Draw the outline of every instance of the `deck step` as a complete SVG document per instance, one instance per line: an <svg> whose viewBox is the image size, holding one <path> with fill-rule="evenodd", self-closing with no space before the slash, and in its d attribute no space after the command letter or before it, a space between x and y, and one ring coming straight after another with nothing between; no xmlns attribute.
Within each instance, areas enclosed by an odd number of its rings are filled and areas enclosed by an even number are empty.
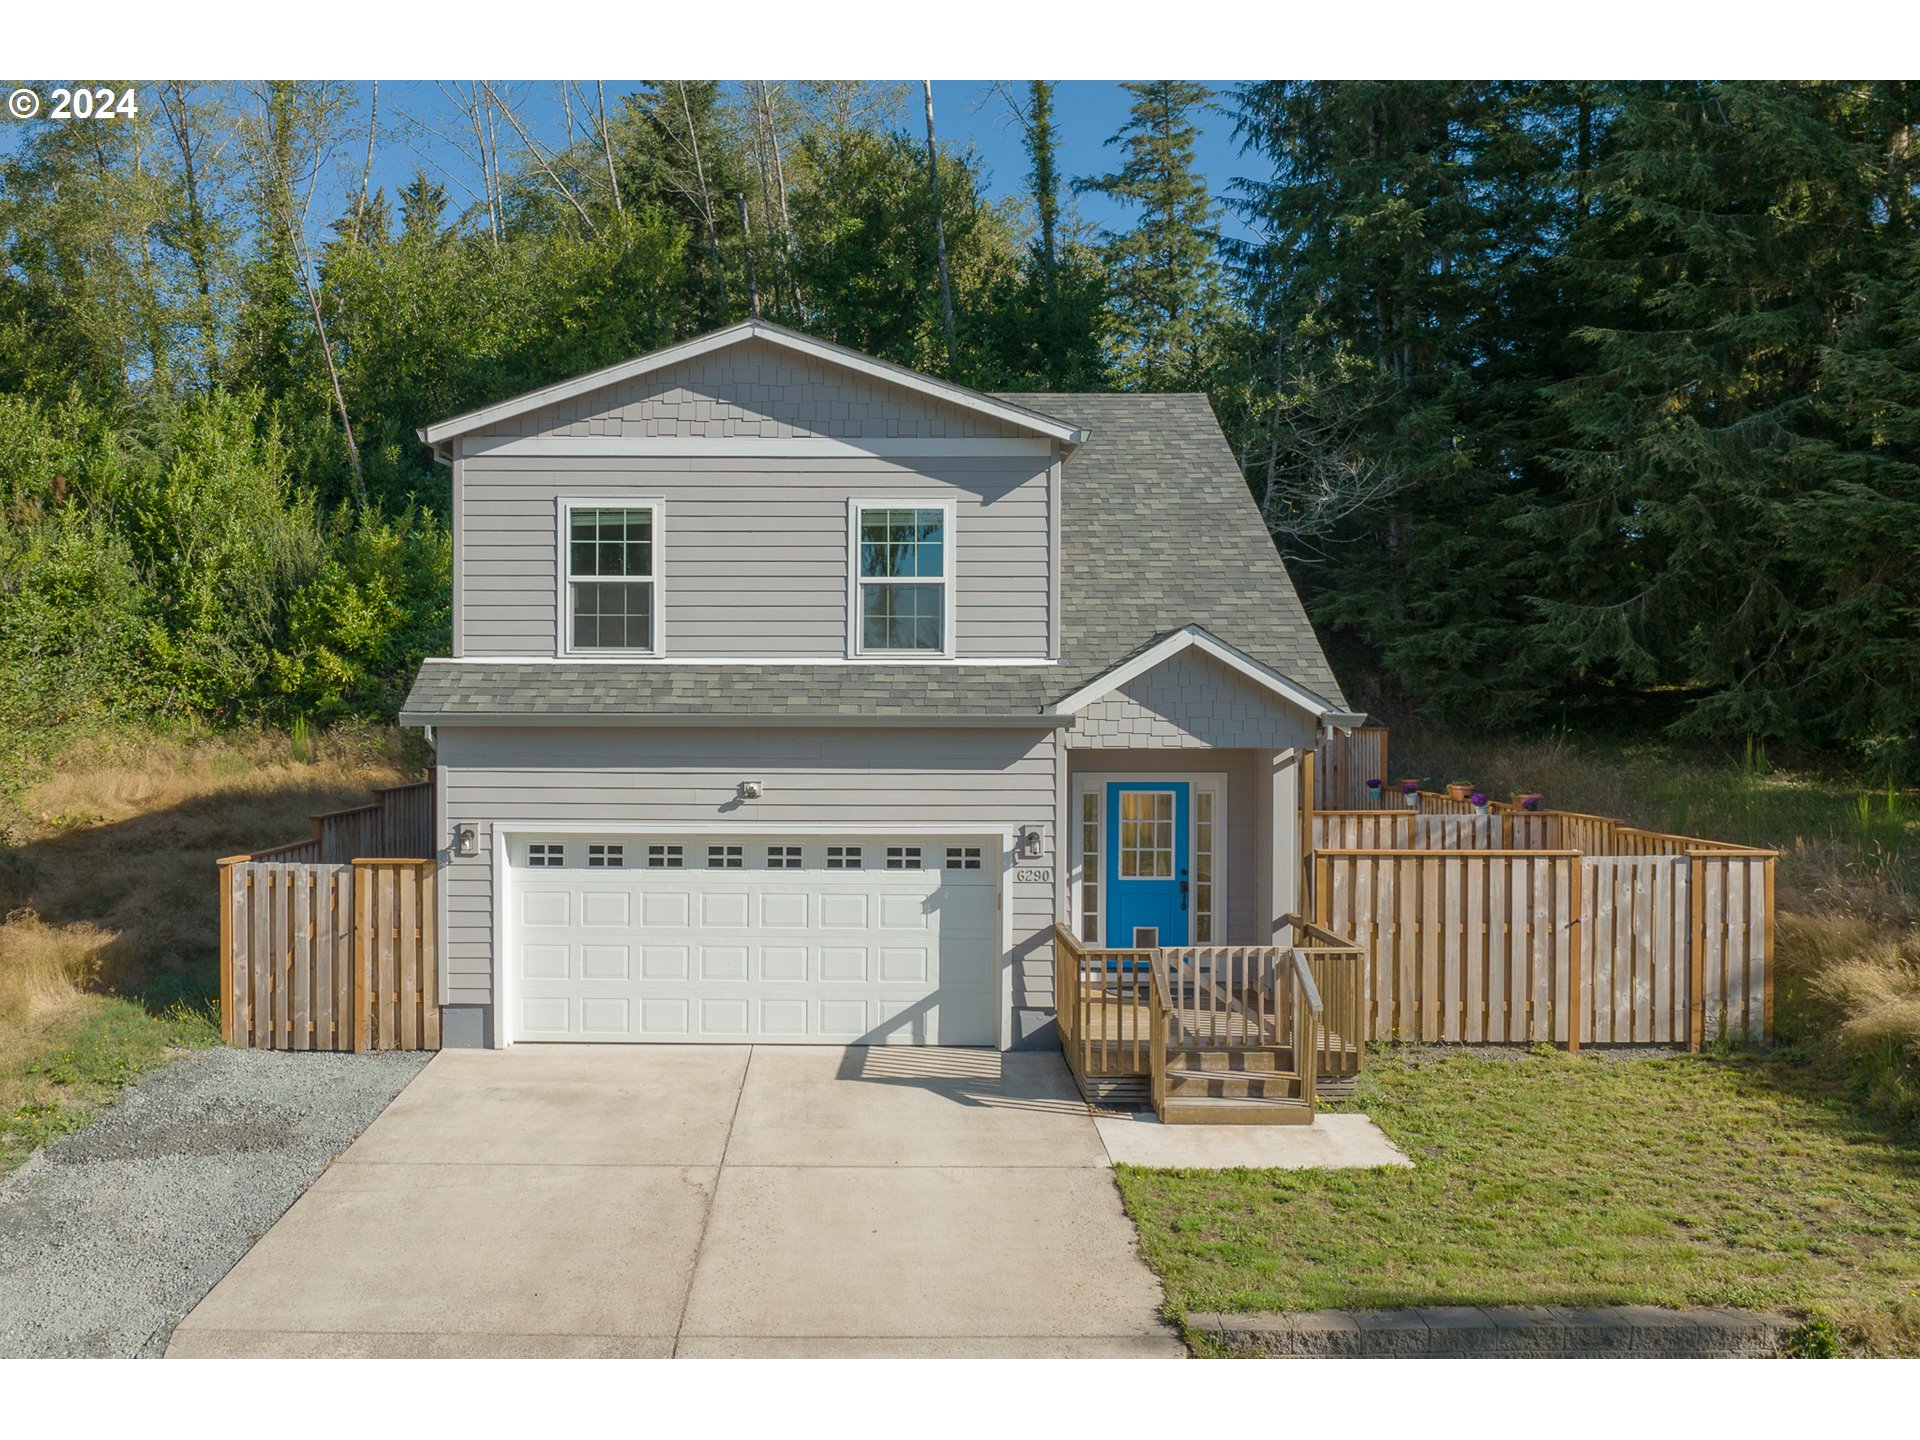
<svg viewBox="0 0 1920 1440"><path fill-rule="evenodd" d="M1241 1125L1283 1124L1311 1124L1314 1117L1313 1107L1297 1099L1282 1099L1187 1097L1169 1095L1163 1103L1159 1116L1164 1124L1218 1124Z"/></svg>
<svg viewBox="0 0 1920 1440"><path fill-rule="evenodd" d="M1179 1049L1169 1048L1166 1059L1169 1070L1222 1072L1227 1073L1261 1073L1292 1069L1290 1049L1211 1049L1203 1047L1184 1047Z"/></svg>
<svg viewBox="0 0 1920 1440"><path fill-rule="evenodd" d="M1236 1071L1212 1069L1170 1069L1166 1073L1168 1094L1185 1098L1192 1097L1282 1099L1297 1099L1298 1077L1290 1074L1257 1071Z"/></svg>

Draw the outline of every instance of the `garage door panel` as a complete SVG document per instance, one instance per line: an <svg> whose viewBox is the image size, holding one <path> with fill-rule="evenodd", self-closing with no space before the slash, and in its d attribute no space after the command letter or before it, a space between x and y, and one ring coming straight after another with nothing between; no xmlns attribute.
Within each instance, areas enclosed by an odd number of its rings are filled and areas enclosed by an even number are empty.
<svg viewBox="0 0 1920 1440"><path fill-rule="evenodd" d="M581 947L581 975L584 980L627 980L632 978L631 948L626 945L588 944Z"/></svg>
<svg viewBox="0 0 1920 1440"><path fill-rule="evenodd" d="M514 838L509 845L515 1038L525 1040L994 1044L997 1038L1000 856L993 846L820 838L718 843L721 863L706 869L710 846L704 839L667 842L631 835ZM600 862L615 845L630 865L585 864L591 843ZM524 864L529 843L541 843L544 866L530 870ZM961 858L951 869L940 863L951 847ZM839 847L838 866L826 867L829 845ZM983 857L968 870L967 851ZM865 869L850 863L856 846Z"/></svg>
<svg viewBox="0 0 1920 1440"><path fill-rule="evenodd" d="M700 978L707 981L746 981L749 977L749 947L704 945L700 949Z"/></svg>

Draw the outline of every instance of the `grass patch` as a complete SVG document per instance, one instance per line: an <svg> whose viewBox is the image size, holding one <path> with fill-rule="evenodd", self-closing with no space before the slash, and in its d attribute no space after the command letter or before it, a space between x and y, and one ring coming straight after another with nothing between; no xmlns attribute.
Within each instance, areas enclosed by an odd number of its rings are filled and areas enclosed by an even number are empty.
<svg viewBox="0 0 1920 1440"><path fill-rule="evenodd" d="M44 1143L84 1125L125 1086L173 1058L181 1049L208 1046L219 1042L217 1016L208 1006L174 1002L156 1011L131 998L87 994L77 998L49 1023L15 1031L6 1061L0 1063L0 1174L9 1173Z"/></svg>
<svg viewBox="0 0 1920 1440"><path fill-rule="evenodd" d="M1519 1052L1496 1060L1458 1052L1416 1050L1372 1055L1355 1101L1417 1162L1410 1170L1174 1172L1120 1168L1119 1184L1175 1312L1394 1307L1427 1304L1728 1305L1781 1311L1828 1322L1850 1353L1920 1355L1920 1141L1864 1114L1846 1093L1807 1068L1761 1056L1628 1059Z"/></svg>

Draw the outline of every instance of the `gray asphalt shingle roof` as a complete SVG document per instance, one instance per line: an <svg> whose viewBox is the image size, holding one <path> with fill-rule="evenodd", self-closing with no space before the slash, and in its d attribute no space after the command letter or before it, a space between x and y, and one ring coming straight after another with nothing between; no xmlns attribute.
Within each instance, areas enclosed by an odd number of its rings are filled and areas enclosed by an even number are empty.
<svg viewBox="0 0 1920 1440"><path fill-rule="evenodd" d="M1000 397L1092 432L1064 467L1062 664L1054 666L786 665L753 666L434 661L424 665L400 714L404 724L444 723L466 718L548 717L939 718L978 721L1030 718L1172 632L1193 623L1339 707L1345 701L1204 395L1038 394Z"/></svg>

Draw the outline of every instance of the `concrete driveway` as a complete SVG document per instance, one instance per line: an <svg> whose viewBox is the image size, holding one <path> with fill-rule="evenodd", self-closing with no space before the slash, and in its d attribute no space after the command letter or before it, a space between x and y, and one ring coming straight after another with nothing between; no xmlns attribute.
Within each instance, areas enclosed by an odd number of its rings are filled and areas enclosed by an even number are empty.
<svg viewBox="0 0 1920 1440"><path fill-rule="evenodd" d="M1156 1315L1164 1293L1140 1257L1099 1135L1059 1056L940 1048L525 1047L441 1053L174 1331L169 1356L1180 1356L1184 1347Z"/></svg>

